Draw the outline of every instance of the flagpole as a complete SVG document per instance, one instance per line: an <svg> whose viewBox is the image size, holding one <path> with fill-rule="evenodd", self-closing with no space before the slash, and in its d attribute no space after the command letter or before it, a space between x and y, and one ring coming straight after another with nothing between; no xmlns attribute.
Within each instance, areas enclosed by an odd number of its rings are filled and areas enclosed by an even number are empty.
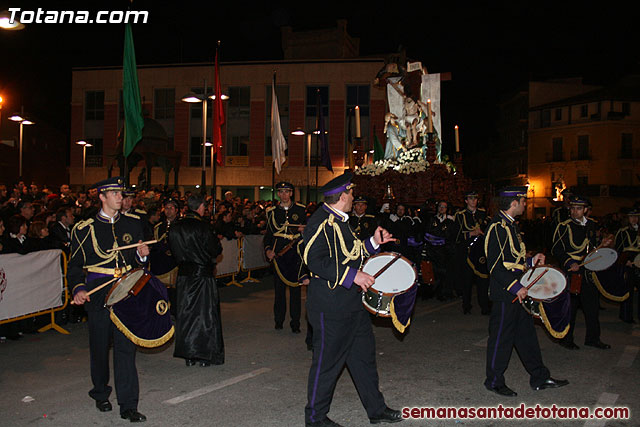
<svg viewBox="0 0 640 427"><path fill-rule="evenodd" d="M206 195L206 142L207 120L207 88L206 79L204 79L204 86L202 106L202 131L203 135L202 146L202 160L201 183L201 194Z"/></svg>
<svg viewBox="0 0 640 427"><path fill-rule="evenodd" d="M316 118L315 129L317 133L316 136L316 143L315 176L315 187L316 191L315 196L315 201L317 205L318 201L318 168L319 154L320 136L319 123L319 119L321 112L322 107L320 99L320 91L321 90L317 89L317 106L318 112L317 110Z"/></svg>

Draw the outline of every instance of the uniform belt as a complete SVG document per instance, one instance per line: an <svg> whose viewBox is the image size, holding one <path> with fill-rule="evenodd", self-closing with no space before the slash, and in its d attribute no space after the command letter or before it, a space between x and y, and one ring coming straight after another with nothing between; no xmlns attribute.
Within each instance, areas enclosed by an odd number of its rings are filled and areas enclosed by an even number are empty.
<svg viewBox="0 0 640 427"><path fill-rule="evenodd" d="M114 276L115 274L115 270L116 269L112 268L94 267L96 266L92 267L87 267L87 271L91 273L98 273L100 274ZM128 265L124 267L121 267L121 274L122 274L131 270L132 266Z"/></svg>

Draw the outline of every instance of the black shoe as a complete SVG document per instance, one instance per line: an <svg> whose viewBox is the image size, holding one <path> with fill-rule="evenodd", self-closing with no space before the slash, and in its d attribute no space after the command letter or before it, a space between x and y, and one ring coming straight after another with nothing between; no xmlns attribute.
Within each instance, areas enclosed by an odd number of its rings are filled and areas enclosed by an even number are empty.
<svg viewBox="0 0 640 427"><path fill-rule="evenodd" d="M376 417L370 419L370 424L389 423L394 423L399 422L403 420L401 411L391 409L386 406L382 413Z"/></svg>
<svg viewBox="0 0 640 427"><path fill-rule="evenodd" d="M201 360L199 363L200 366L203 367L207 367L211 366L211 362L206 360Z"/></svg>
<svg viewBox="0 0 640 427"><path fill-rule="evenodd" d="M579 346L578 346L572 341L566 341L562 340L558 343L563 347L570 350L579 350Z"/></svg>
<svg viewBox="0 0 640 427"><path fill-rule="evenodd" d="M196 363L196 361L192 359L185 359L185 362L186 366L194 366Z"/></svg>
<svg viewBox="0 0 640 427"><path fill-rule="evenodd" d="M292 333L297 334L301 333L301 331L299 327L295 327L293 328L292 329Z"/></svg>
<svg viewBox="0 0 640 427"><path fill-rule="evenodd" d="M324 420L313 422L306 421L305 424L306 427L340 427L342 426L326 417Z"/></svg>
<svg viewBox="0 0 640 427"><path fill-rule="evenodd" d="M128 409L121 413L121 418L123 419L127 419L131 422L142 422L146 421L146 416L138 412L137 410L133 409Z"/></svg>
<svg viewBox="0 0 640 427"><path fill-rule="evenodd" d="M585 342L585 344L583 345L595 347L599 349L603 349L604 350L609 349L612 347L609 345L604 343L599 340L596 342Z"/></svg>
<svg viewBox="0 0 640 427"><path fill-rule="evenodd" d="M281 324L276 323L275 325L275 329L277 330L281 330L283 329L283 325Z"/></svg>
<svg viewBox="0 0 640 427"><path fill-rule="evenodd" d="M517 395L517 393L505 385L504 385L497 387L492 387L484 385L487 389L488 390L503 396L512 397L518 396Z"/></svg>
<svg viewBox="0 0 640 427"><path fill-rule="evenodd" d="M570 383L569 382L568 380L558 380L551 378L549 378L540 385L535 387L531 386L533 390L542 390L550 388L556 388L564 386Z"/></svg>
<svg viewBox="0 0 640 427"><path fill-rule="evenodd" d="M108 412L112 410L112 404L107 400L102 400L98 401L97 399L96 404L96 408L101 412Z"/></svg>

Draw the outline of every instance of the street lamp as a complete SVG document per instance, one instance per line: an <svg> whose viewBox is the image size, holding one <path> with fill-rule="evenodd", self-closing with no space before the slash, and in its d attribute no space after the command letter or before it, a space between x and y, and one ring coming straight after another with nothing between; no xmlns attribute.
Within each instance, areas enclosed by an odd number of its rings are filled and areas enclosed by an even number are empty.
<svg viewBox="0 0 640 427"><path fill-rule="evenodd" d="M24 29L26 27L21 22L14 18L12 21L11 17L11 13L7 10L2 10L4 11L0 11L0 29L4 30L15 31Z"/></svg>
<svg viewBox="0 0 640 427"><path fill-rule="evenodd" d="M89 143L83 140L81 140L76 142L76 144L81 145L83 148L83 158L82 162L83 170L83 178L82 183L83 187L83 191L85 191L86 181L86 151L87 147L92 147L92 144Z"/></svg>
<svg viewBox="0 0 640 427"><path fill-rule="evenodd" d="M206 194L206 147L208 146L206 141L207 131L207 103L208 99L214 99L216 98L215 94L207 95L207 85L205 79L204 84L204 89L203 94L196 94L192 92L187 94L181 98L182 101L188 103L202 103L202 139L202 158L201 187L201 192ZM212 148L212 190L215 200L215 172L213 158L214 149ZM225 94L221 95L221 100L226 100L230 98Z"/></svg>
<svg viewBox="0 0 640 427"><path fill-rule="evenodd" d="M19 123L20 127L19 128L19 177L22 178L22 167L23 137L23 125L32 125L36 123L24 117L20 114L15 113L8 119Z"/></svg>

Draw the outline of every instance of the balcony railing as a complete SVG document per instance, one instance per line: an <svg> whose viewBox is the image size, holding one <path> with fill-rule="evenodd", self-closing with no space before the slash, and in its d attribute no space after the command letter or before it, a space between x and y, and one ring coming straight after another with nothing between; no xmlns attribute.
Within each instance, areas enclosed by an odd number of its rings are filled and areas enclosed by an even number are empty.
<svg viewBox="0 0 640 427"><path fill-rule="evenodd" d="M570 158L572 161L583 160L592 160L592 157L590 151L588 152L577 152L571 151Z"/></svg>
<svg viewBox="0 0 640 427"><path fill-rule="evenodd" d="M546 153L545 154L545 158L546 162L560 162L565 161L565 157L564 153L558 153L548 152Z"/></svg>

